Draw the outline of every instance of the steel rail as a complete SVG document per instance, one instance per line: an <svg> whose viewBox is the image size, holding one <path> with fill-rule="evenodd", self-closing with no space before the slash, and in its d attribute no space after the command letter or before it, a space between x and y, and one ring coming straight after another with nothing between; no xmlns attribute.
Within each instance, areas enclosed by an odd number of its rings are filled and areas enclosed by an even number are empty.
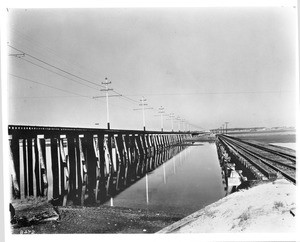
<svg viewBox="0 0 300 242"><path fill-rule="evenodd" d="M251 151L248 149L242 146L242 145L236 142L240 142L235 140L236 141L230 140L228 137L227 139L223 137L222 138L226 140L227 140L227 142L232 144L232 145L236 146L237 149L240 149L252 156L258 159L266 165L278 172L287 179L296 184L296 181L295 176L293 176L287 173L287 171L290 171L291 171L293 175L295 175L295 171L294 173L295 167L291 168L290 168L285 171L281 168L281 170L278 166L271 164L270 165L270 161L267 161L267 159L261 157L253 153L253 151ZM285 163L284 167L287 168L286 164ZM276 164L276 162L272 161L271 162L272 162Z"/></svg>
<svg viewBox="0 0 300 242"><path fill-rule="evenodd" d="M260 158L265 159L278 164L289 168L294 170L296 169L295 164L294 162L293 165L287 164L281 161L275 160L272 159L261 154L257 154L256 152L254 153L258 156L256 157L262 157ZM273 152L269 152L264 149L259 148L258 144L257 146L251 145L253 144L248 142L244 142L241 140L236 141L239 142L247 146L249 146L244 148L248 150L253 153L255 152L248 147L250 147L259 151L262 151L267 152L272 154L273 155L282 157L281 156ZM283 158L289 161L290 163L290 160L285 158ZM235 140L234 138L233 140Z"/></svg>
<svg viewBox="0 0 300 242"><path fill-rule="evenodd" d="M224 136L231 139L237 140L241 142L246 143L250 145L266 151L282 157L291 161L295 163L296 163L296 156L288 154L268 148L267 147L244 140L234 137L226 135L222 135Z"/></svg>

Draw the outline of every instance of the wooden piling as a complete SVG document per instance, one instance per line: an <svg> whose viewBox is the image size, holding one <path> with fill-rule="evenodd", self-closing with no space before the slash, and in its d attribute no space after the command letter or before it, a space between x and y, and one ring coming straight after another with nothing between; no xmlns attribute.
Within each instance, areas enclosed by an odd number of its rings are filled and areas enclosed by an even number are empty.
<svg viewBox="0 0 300 242"><path fill-rule="evenodd" d="M93 203L95 200L95 195L96 179L96 175L95 171L97 164L97 158L94 151L93 142L93 135L89 134L91 135L85 135L86 141L86 147L85 145L87 164L87 181L88 203Z"/></svg>
<svg viewBox="0 0 300 242"><path fill-rule="evenodd" d="M68 137L68 151L69 165L68 169L69 173L69 190L68 199L74 201L74 200L76 196L76 176L77 178L76 169L76 163L75 144L75 137Z"/></svg>
<svg viewBox="0 0 300 242"><path fill-rule="evenodd" d="M46 158L46 162L45 173L47 184L47 196L48 200L54 199L53 198L53 194L54 190L53 185L53 173L52 164L51 147L51 140L49 139L47 139L45 143L46 149L45 148L46 153L45 154Z"/></svg>
<svg viewBox="0 0 300 242"><path fill-rule="evenodd" d="M98 199L99 190L100 186L100 153L99 146L98 137L99 136L95 135L93 137L93 145L95 154L97 161L96 159L96 164L95 173L96 177L95 194L95 201L99 200Z"/></svg>
<svg viewBox="0 0 300 242"><path fill-rule="evenodd" d="M19 164L20 178L19 187L20 185L20 197L21 199L25 198L25 175L26 173L24 167L25 167L24 164L24 139L20 139L19 142L19 154L20 160Z"/></svg>
<svg viewBox="0 0 300 242"><path fill-rule="evenodd" d="M103 202L107 197L111 197L116 193L150 171L156 168L173 155L165 150L178 138L183 135L168 134L156 132L152 133L137 131L122 131L87 129L51 127L24 127L14 129L10 127L8 132L11 134L9 142L10 156L9 161L11 169L10 173L12 190L14 197L23 198L30 196L46 196L48 200L54 199L56 204L65 205L69 202L83 205L87 202Z"/></svg>
<svg viewBox="0 0 300 242"><path fill-rule="evenodd" d="M64 139L65 136L61 136L59 143L60 143L60 153L62 160L62 165L63 183L63 187L62 191L63 195L63 206L66 206L67 202L68 193L70 189L69 186L69 171L68 166L69 168L68 162L69 164L68 157L68 147L67 140L65 140L66 144L65 147L63 143Z"/></svg>
<svg viewBox="0 0 300 242"><path fill-rule="evenodd" d="M9 162L10 172L12 188L12 197L18 197L20 193L20 188L18 182L17 177L13 155L12 143L12 139L13 138L9 137Z"/></svg>
<svg viewBox="0 0 300 242"><path fill-rule="evenodd" d="M58 154L58 147L57 138L51 138L51 155L52 167L51 167L53 178L53 198L58 199L60 194L60 179Z"/></svg>

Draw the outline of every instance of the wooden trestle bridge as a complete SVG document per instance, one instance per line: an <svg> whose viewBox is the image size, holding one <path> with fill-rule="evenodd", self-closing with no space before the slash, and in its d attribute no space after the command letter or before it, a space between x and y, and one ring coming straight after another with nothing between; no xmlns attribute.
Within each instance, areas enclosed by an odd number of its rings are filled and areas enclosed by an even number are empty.
<svg viewBox="0 0 300 242"><path fill-rule="evenodd" d="M9 138L12 197L18 200L29 196L40 197L45 197L60 205L65 205L69 202L80 205L92 203L102 203L122 190L181 151L186 147L179 145L192 137L190 132L162 132L150 131L77 128L58 127L24 126L10 125L8 128Z"/></svg>

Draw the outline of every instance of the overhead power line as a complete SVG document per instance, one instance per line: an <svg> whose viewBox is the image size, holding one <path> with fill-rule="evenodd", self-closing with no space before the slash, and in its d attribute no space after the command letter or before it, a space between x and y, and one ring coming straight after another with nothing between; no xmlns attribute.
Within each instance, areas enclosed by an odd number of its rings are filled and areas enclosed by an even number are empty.
<svg viewBox="0 0 300 242"><path fill-rule="evenodd" d="M55 56L55 62L53 62L57 65L60 64L64 65L67 64L71 64L71 66L76 68L77 69L81 69L89 71L87 72L92 72L95 74L92 69L87 69L88 66L84 65L85 66L81 65L74 59L70 62L70 60L66 61L66 59L62 58L60 54L62 53L57 53L57 49L55 49L45 42L42 42L38 41L30 35L21 31L18 30L17 26L12 23L11 24L11 30L18 36L17 39L13 40L14 41L18 41L20 38L22 46L24 44L33 48L35 53L39 53L51 59Z"/></svg>
<svg viewBox="0 0 300 242"><path fill-rule="evenodd" d="M242 94L271 94L284 93L288 93L295 92L292 90L286 90L278 91L274 90L276 91L244 91L226 92L200 92L182 93L147 93L130 95L128 94L125 96L133 96L131 97L144 95L147 96L172 96L183 95L181 96L188 95L220 95Z"/></svg>
<svg viewBox="0 0 300 242"><path fill-rule="evenodd" d="M81 80L97 86L100 87L105 88L105 86L99 84L81 77L70 72L62 69L63 68L58 67L38 58L37 57L30 54L15 47L8 44L9 47L13 49L22 53L22 55L28 56L42 63L65 73ZM47 68L41 66L28 60L21 58L24 60L31 63L32 64L38 66L54 73L81 84L84 85L83 83L75 81L76 80L71 79L59 74L59 73L52 71ZM139 102L135 100L126 96L123 95L119 92L114 90L112 91L121 97L121 98L125 99L134 103L138 103ZM94 88L86 85L85 86L92 88ZM97 90L99 89L94 89Z"/></svg>
<svg viewBox="0 0 300 242"><path fill-rule="evenodd" d="M57 90L74 95L76 96L48 96L36 97L38 96L32 97L9 97L12 99L33 99L39 99L44 98L42 99L49 98L83 98L81 97L91 99L93 100L93 98L89 96L85 96L78 93L73 92L69 91L46 84L36 81L23 77L19 76L14 74L8 73L9 75L19 79L34 83L40 85ZM111 104L114 106L122 107L123 109L129 107L117 105L115 104Z"/></svg>
<svg viewBox="0 0 300 242"><path fill-rule="evenodd" d="M19 76L9 73L9 75L10 75L17 78L27 81L40 85L41 85L57 90L67 93L82 97L91 99L91 97L82 95L81 94L69 91L68 91L64 89L59 88L46 84L36 81L26 78Z"/></svg>
<svg viewBox="0 0 300 242"><path fill-rule="evenodd" d="M88 80L77 75L71 73L60 68L49 63L34 56L17 48L10 45L8 45L9 47L22 53L26 55L27 56L28 56L49 66L65 73L72 76L84 81L100 87L105 87L99 84Z"/></svg>
<svg viewBox="0 0 300 242"><path fill-rule="evenodd" d="M81 85L85 86L94 90L99 90L94 87L92 87L83 83L79 81L77 81L68 77L65 76L59 73L44 67L33 62L23 58L18 58L20 59L27 62L39 67L43 69L58 75L67 79L73 82L75 82Z"/></svg>
<svg viewBox="0 0 300 242"><path fill-rule="evenodd" d="M24 97L20 96L15 96L11 97L7 97L10 99L48 99L55 98L53 99L60 98L81 98L81 96L22 96Z"/></svg>
<svg viewBox="0 0 300 242"><path fill-rule="evenodd" d="M126 100L130 101L134 103L138 103L139 102L126 96L121 94L122 93L120 93L116 91L112 91L115 93L116 93L116 94L121 96L121 98L128 99Z"/></svg>

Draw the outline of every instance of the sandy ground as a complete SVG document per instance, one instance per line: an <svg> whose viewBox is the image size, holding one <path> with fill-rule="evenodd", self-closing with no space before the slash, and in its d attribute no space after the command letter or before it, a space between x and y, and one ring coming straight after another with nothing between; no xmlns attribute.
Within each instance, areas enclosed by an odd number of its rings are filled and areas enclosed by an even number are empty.
<svg viewBox="0 0 300 242"><path fill-rule="evenodd" d="M182 216L168 214L160 212L151 212L146 210L104 206L96 207L73 207L56 207L55 210L59 215L59 219L51 221L25 224L24 223L20 226L16 224L12 226L12 233L15 234L85 234L87 233L91 234L108 233L112 234L121 233L154 233L182 218ZM17 211L18 217L24 216L29 217L40 215L39 209L33 209ZM42 205L43 214L47 211L47 213L53 213L53 210L48 206Z"/></svg>
<svg viewBox="0 0 300 242"><path fill-rule="evenodd" d="M204 233L251 232L260 233L258 232L271 233L275 232L284 233L291 233L296 231L296 186L284 179L280 179L273 182L269 182L255 186L247 190L242 190L232 194L200 210L185 218L178 214L170 214L162 212L151 212L146 210L104 206L94 207L78 207L74 206L64 207L55 207L46 201L34 199L20 202L13 204L16 209L16 213L17 223L12 224L12 234L81 234L90 233L94 234L107 233L113 234L120 233Z"/></svg>
<svg viewBox="0 0 300 242"><path fill-rule="evenodd" d="M259 185L247 190L242 190L222 199L163 229L158 233L216 233L239 232L249 233L253 232L258 233L271 233L275 232L280 233L292 233L296 231L296 202L296 186L284 179L280 179L273 182Z"/></svg>

